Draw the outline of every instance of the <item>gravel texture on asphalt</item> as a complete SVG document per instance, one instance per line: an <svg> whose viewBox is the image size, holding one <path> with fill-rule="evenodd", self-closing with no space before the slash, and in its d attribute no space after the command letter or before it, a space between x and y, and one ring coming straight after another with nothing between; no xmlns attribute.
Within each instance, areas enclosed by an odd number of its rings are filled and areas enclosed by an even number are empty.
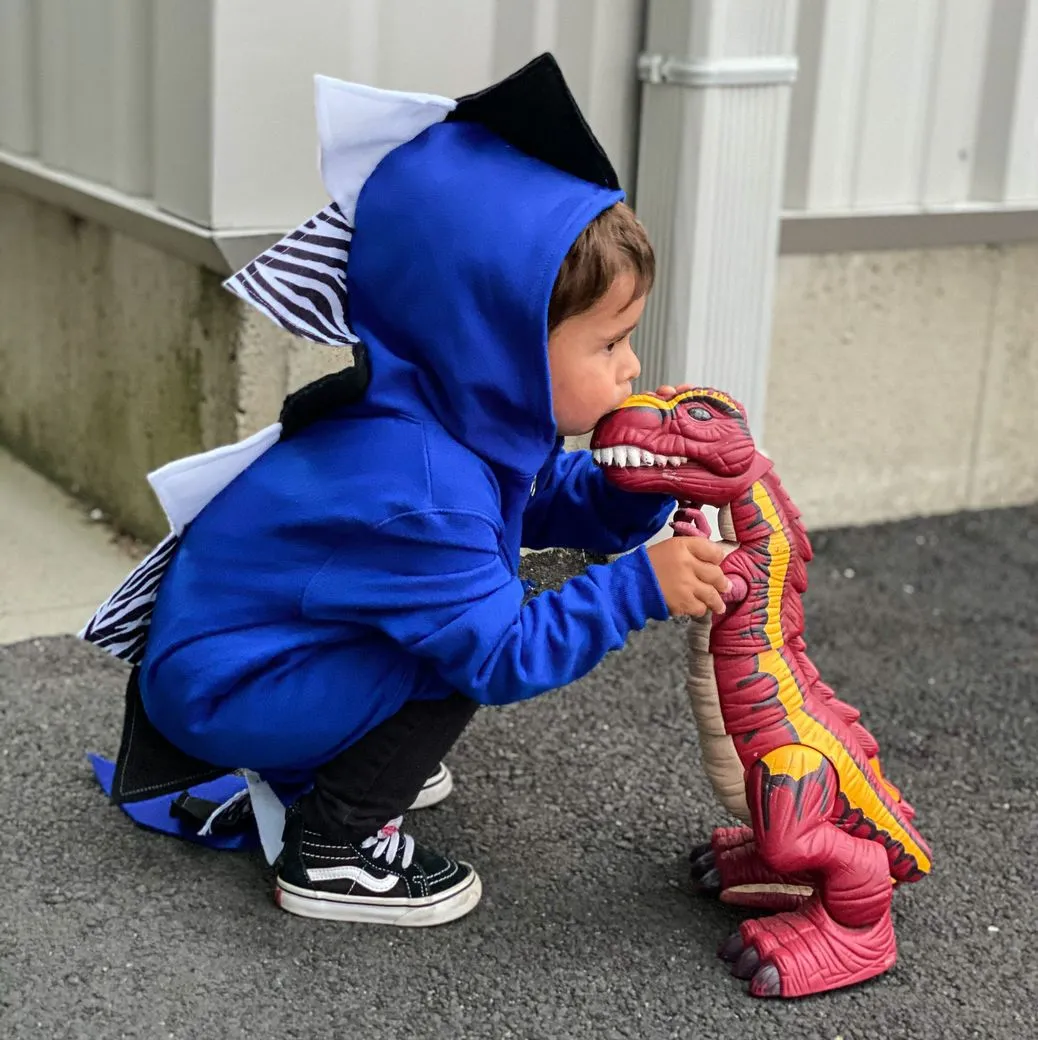
<svg viewBox="0 0 1038 1040"><path fill-rule="evenodd" d="M449 760L458 786L445 805L410 817L419 839L476 863L485 885L484 901L471 916L444 928L413 931L309 922L278 912L271 902L271 874L258 855L210 852L137 829L101 796L83 756L87 749L115 753L122 710L123 666L71 638L31 641L0 650L0 858L7 895L0 916L0 1038L72 1037L415 1038L786 1038L792 1040L1027 1038L1038 1037L1038 772L1038 508L1031 507L820 533L807 601L809 647L823 674L880 738L886 770L918 809L917 824L935 848L935 874L894 894L900 961L886 977L857 988L793 1002L754 1001L714 953L742 916L687 890L687 850L723 821L702 774L691 713L683 691L685 623L653 624L576 686L512 708L481 712ZM549 581L573 561L549 556L526 565Z"/></svg>

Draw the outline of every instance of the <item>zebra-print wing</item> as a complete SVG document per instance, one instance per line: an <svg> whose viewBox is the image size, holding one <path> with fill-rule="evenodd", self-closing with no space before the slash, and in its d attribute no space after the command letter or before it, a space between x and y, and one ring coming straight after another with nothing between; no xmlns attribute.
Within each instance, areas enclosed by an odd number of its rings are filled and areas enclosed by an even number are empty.
<svg viewBox="0 0 1038 1040"><path fill-rule="evenodd" d="M226 288L281 327L311 341L333 346L353 345L358 339L349 325L346 271L357 199L369 176L387 154L447 117L456 108L456 101L436 95L384 90L318 75L315 79L315 102L320 148L320 169L331 203L223 283Z"/></svg>
<svg viewBox="0 0 1038 1040"><path fill-rule="evenodd" d="M276 324L295 334L312 341L333 346L346 346L358 341L349 325L346 283L346 270L353 231L336 203L331 203L224 282L224 287L257 309Z"/></svg>
<svg viewBox="0 0 1038 1040"><path fill-rule="evenodd" d="M174 461L149 474L148 479L171 524L172 531L133 571L101 606L78 636L133 664L138 664L143 655L159 585L177 547L184 529L206 505L280 438L281 424L275 423L240 442Z"/></svg>
<svg viewBox="0 0 1038 1040"><path fill-rule="evenodd" d="M140 663L143 656L159 584L179 543L177 536L171 532L131 573L98 609L79 635L81 639L94 644L116 657L135 665Z"/></svg>

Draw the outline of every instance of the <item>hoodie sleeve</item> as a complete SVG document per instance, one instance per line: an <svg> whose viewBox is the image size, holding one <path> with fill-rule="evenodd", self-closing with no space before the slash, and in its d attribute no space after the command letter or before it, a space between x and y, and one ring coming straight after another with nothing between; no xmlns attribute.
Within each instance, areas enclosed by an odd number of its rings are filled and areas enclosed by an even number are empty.
<svg viewBox="0 0 1038 1040"><path fill-rule="evenodd" d="M607 653L623 646L630 631L641 629L650 618L665 619L669 614L644 548L570 580L560 590L544 592L522 606L524 587L499 556L497 528L482 514L445 511L408 513L381 524L368 539L351 539L351 545L339 549L307 586L302 603L304 616L317 621L347 620L373 625L406 650L428 660L446 681L479 703L500 705L526 699L570 683L588 673Z"/></svg>
<svg viewBox="0 0 1038 1040"><path fill-rule="evenodd" d="M541 472L536 490L524 513L522 544L531 549L555 547L583 549L603 553L621 553L639 545L662 528L675 504L674 499L663 495L626 492L610 484L599 466L595 464L589 450L557 453L550 469Z"/></svg>

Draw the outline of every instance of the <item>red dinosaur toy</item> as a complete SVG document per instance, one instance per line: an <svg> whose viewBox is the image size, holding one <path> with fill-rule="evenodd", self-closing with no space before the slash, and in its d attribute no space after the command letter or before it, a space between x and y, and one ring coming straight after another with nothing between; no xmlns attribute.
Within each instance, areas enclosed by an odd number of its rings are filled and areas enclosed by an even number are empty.
<svg viewBox="0 0 1038 1040"><path fill-rule="evenodd" d="M722 567L732 582L726 614L692 626L689 688L709 778L722 803L749 826L716 828L710 842L692 851L692 878L701 891L717 891L725 902L781 912L744 922L719 950L754 996L795 997L851 985L883 973L894 964L897 953L890 908L893 884L918 880L931 870L931 852L911 823L915 812L881 773L876 740L860 722L860 712L836 698L806 654L802 601L812 549L800 516L767 459L755 447L742 406L722 392L698 387L665 399L654 394L634 395L597 425L591 444L596 459L613 483L631 491L671 493L681 504L673 525L678 536L709 536L702 506L716 506L727 555Z"/></svg>

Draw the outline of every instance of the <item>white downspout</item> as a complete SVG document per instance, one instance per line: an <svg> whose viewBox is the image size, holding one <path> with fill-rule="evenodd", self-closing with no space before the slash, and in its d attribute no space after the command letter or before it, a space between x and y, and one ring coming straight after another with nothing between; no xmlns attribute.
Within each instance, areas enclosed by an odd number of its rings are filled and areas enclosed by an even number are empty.
<svg viewBox="0 0 1038 1040"><path fill-rule="evenodd" d="M645 51L637 69L643 81L636 203L657 250L658 280L646 310L639 341L644 373L639 385L650 390L661 383L695 382L726 390L746 405L759 444L762 430L790 96L797 69L795 46L798 0L649 0Z"/></svg>

